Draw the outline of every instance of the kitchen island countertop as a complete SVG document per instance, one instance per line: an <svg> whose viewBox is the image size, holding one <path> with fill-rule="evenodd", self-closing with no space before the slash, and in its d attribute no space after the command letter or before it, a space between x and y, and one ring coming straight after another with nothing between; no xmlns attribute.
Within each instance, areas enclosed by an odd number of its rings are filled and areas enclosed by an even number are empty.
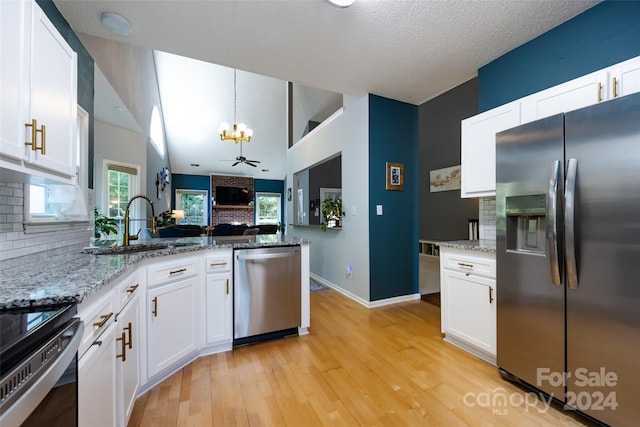
<svg viewBox="0 0 640 427"><path fill-rule="evenodd" d="M309 244L308 240L277 235L258 235L253 236L213 237L199 237L168 239L152 239L158 243L165 243L169 245L166 249L109 255L97 255L83 252L83 246L71 246L2 261L0 265L0 310L25 309L79 303L92 294L118 277L133 269L137 264L147 259L220 248L242 249L277 246L287 246ZM184 246L172 246L172 243L184 244ZM138 244L145 244L141 240Z"/></svg>
<svg viewBox="0 0 640 427"><path fill-rule="evenodd" d="M458 240L456 241L445 241L437 242L436 244L441 247L460 249L466 250L492 253L496 253L496 242L493 240Z"/></svg>

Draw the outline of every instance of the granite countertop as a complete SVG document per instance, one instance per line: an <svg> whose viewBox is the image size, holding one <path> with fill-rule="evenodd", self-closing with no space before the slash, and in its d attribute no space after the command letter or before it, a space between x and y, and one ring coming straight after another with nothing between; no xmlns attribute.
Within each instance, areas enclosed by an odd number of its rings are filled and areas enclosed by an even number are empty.
<svg viewBox="0 0 640 427"><path fill-rule="evenodd" d="M152 239L154 243L166 243L170 246L164 249L123 254L105 255L96 255L84 252L88 249L81 246L71 246L7 260L0 261L0 310L24 309L78 303L113 280L131 270L143 260L177 254L187 253L219 248L243 249L276 246L289 246L311 243L307 240L277 235L259 235L255 236L199 237L164 239ZM134 243L143 245L151 241L140 241ZM171 246L173 244L184 244L184 246Z"/></svg>
<svg viewBox="0 0 640 427"><path fill-rule="evenodd" d="M441 247L453 248L466 250L492 253L496 253L496 242L493 240L458 240L456 241L446 241L438 242L437 245Z"/></svg>

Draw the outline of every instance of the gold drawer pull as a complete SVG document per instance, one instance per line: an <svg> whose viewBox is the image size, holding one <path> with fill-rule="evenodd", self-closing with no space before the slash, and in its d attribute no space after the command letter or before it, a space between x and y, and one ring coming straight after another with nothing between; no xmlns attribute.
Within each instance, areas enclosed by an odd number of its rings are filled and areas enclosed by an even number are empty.
<svg viewBox="0 0 640 427"><path fill-rule="evenodd" d="M178 270L172 271L170 271L170 275L178 274L186 272L188 270L185 268L183 268Z"/></svg>
<svg viewBox="0 0 640 427"><path fill-rule="evenodd" d="M229 292L229 280L227 277L226 282L226 293L228 296Z"/></svg>
<svg viewBox="0 0 640 427"><path fill-rule="evenodd" d="M126 341L126 345L127 344L129 349L132 349L132 324L130 321L127 326L123 328L123 335L125 330L126 331L128 332L128 341Z"/></svg>
<svg viewBox="0 0 640 427"><path fill-rule="evenodd" d="M139 284L137 284L130 286L126 291L127 293L132 294L134 293L139 286Z"/></svg>
<svg viewBox="0 0 640 427"><path fill-rule="evenodd" d="M458 262L458 266L462 267L463 268L474 268L474 265L465 263Z"/></svg>
<svg viewBox="0 0 640 427"><path fill-rule="evenodd" d="M116 341L120 341L121 343L121 354L117 354L116 357L122 359L122 363L126 361L126 353L125 332L122 332L121 337L116 338Z"/></svg>
<svg viewBox="0 0 640 427"><path fill-rule="evenodd" d="M603 87L602 83L598 83L597 103L602 101L602 91Z"/></svg>
<svg viewBox="0 0 640 427"><path fill-rule="evenodd" d="M617 90L617 78L615 77L613 77L613 96L615 99L618 95Z"/></svg>
<svg viewBox="0 0 640 427"><path fill-rule="evenodd" d="M211 267L215 267L226 266L227 264L227 262L214 262L216 263L211 263L210 265Z"/></svg>
<svg viewBox="0 0 640 427"><path fill-rule="evenodd" d="M97 322L94 322L93 325L94 327L101 328L106 324L113 315L113 312L112 312L107 315L100 315L101 321Z"/></svg>
<svg viewBox="0 0 640 427"><path fill-rule="evenodd" d="M152 313L154 317L157 317L157 306L158 298L156 297L154 297L152 301Z"/></svg>
<svg viewBox="0 0 640 427"><path fill-rule="evenodd" d="M25 146L31 146L31 150L34 151L40 150L43 155L46 154L46 145L45 136L46 134L45 125L42 125L39 130L37 127L37 120L33 118L31 123L25 123L25 127L31 127L31 142L25 142ZM37 141L37 133L41 133L41 144L38 148Z"/></svg>

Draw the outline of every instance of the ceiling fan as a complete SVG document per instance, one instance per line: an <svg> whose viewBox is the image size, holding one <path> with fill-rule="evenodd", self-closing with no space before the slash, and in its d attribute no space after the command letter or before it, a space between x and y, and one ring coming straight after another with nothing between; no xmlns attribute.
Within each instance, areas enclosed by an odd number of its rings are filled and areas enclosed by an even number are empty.
<svg viewBox="0 0 640 427"><path fill-rule="evenodd" d="M250 160L243 156L242 146L242 142L240 142L240 155L235 158L235 164L233 162L232 167L242 163L246 164L253 167L257 167L256 163L261 163L260 161L256 160ZM234 160L222 160L225 161L234 161Z"/></svg>

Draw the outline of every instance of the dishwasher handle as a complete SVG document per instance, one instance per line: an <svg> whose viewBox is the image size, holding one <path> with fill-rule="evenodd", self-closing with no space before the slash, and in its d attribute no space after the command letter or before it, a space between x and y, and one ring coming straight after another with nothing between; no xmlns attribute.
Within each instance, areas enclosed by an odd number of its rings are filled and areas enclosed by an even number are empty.
<svg viewBox="0 0 640 427"><path fill-rule="evenodd" d="M263 260L268 259L283 258L299 256L299 252L279 252L275 253L264 253L252 255L237 255L237 261L252 260Z"/></svg>

